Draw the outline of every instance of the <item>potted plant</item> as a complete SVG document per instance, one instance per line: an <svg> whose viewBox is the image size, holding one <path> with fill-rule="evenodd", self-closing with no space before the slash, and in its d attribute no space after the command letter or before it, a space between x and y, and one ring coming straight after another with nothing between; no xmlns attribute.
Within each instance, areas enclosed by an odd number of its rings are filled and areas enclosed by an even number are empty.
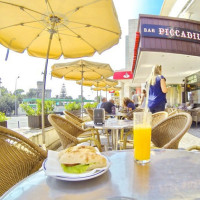
<svg viewBox="0 0 200 200"><path fill-rule="evenodd" d="M0 113L0 126L3 126L7 128L7 120L10 118L6 117L5 113L1 112Z"/></svg>
<svg viewBox="0 0 200 200"><path fill-rule="evenodd" d="M81 104L80 103L72 102L73 103L69 102L71 103L65 104L65 109L70 112L76 115L76 116L80 116L81 112Z"/></svg>
<svg viewBox="0 0 200 200"><path fill-rule="evenodd" d="M28 117L28 126L31 128L41 128L42 126L42 116L41 118L42 110L42 105L41 100L37 100L36 103L36 109L32 108L31 106L26 103L20 104L20 106L26 113ZM45 119L45 127L47 127L51 126L51 125L48 120L48 114L53 113L54 108L55 106L55 102L50 100L46 100L48 101L45 101L44 109Z"/></svg>
<svg viewBox="0 0 200 200"><path fill-rule="evenodd" d="M93 109L97 107L98 103L96 102L92 103L86 103L83 107L83 108L88 109Z"/></svg>

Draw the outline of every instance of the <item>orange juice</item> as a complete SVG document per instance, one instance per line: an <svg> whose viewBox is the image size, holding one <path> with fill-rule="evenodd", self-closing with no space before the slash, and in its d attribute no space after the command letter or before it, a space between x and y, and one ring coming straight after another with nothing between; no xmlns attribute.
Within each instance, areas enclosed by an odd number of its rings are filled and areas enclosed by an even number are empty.
<svg viewBox="0 0 200 200"><path fill-rule="evenodd" d="M150 152L151 134L151 126L143 124L138 124L134 126L134 156L136 161L144 161L144 163L149 161L150 159Z"/></svg>

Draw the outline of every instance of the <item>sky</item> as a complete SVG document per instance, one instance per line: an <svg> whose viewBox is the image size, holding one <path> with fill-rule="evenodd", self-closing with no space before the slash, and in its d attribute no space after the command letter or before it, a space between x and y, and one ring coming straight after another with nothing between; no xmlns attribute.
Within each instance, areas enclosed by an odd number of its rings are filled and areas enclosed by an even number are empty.
<svg viewBox="0 0 200 200"><path fill-rule="evenodd" d="M83 59L98 62L108 63L114 71L119 70L125 68L125 37L128 33L128 19L137 19L139 16L139 14L152 14L159 15L162 6L163 0L113 0L117 13L122 32L121 38L118 44L109 49L105 51L100 55L96 53L93 57L83 57ZM0 44L0 76L2 84L0 85L10 90L8 91L14 92L15 86L19 89L22 89L26 92L28 92L30 88L37 88L37 81L42 81L43 77L42 73L44 70L45 63L45 59L38 58L29 56L26 52L21 54L10 50L9 55L7 62L5 60L7 49ZM51 66L55 63L59 63L70 62L79 59L65 59L62 57L58 60L50 59L48 65L47 78L46 85L46 89L52 89L52 98L60 94L61 88L64 82L66 88L67 96L71 96L76 99L81 92L81 86L75 83L75 81L67 81L63 79L51 78ZM96 92L85 86L83 89L84 91L83 96L88 99L92 99L96 96ZM18 75L20 78L17 79ZM104 95L104 92L101 93Z"/></svg>

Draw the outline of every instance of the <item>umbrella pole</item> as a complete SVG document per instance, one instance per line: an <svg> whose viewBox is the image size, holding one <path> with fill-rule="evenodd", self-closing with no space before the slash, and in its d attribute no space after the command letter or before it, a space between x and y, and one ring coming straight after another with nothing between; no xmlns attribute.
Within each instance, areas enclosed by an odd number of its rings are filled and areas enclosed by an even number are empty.
<svg viewBox="0 0 200 200"><path fill-rule="evenodd" d="M97 91L97 102L100 103L99 99L98 98L98 89ZM97 83L97 88L98 86L98 81Z"/></svg>
<svg viewBox="0 0 200 200"><path fill-rule="evenodd" d="M81 82L81 118L83 118L83 63L82 65L82 69Z"/></svg>
<svg viewBox="0 0 200 200"><path fill-rule="evenodd" d="M44 107L45 103L45 96L46 80L47 70L48 64L49 54L52 40L54 32L55 31L51 31L50 36L47 52L46 60L45 65L43 77L43 84L42 99L42 139L43 145L46 149L45 144L45 111ZM53 29L55 24L53 26L52 24L52 29Z"/></svg>

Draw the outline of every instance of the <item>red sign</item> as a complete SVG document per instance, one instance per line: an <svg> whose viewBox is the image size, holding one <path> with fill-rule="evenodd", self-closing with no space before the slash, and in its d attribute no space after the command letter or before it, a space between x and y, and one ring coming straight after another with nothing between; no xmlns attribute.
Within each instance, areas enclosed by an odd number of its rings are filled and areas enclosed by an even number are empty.
<svg viewBox="0 0 200 200"><path fill-rule="evenodd" d="M137 59L138 50L140 39L140 32L136 32L135 45L134 50L134 54L132 68L132 72L134 72Z"/></svg>
<svg viewBox="0 0 200 200"><path fill-rule="evenodd" d="M121 71L119 72L114 72L113 79L117 80L122 79L132 79L133 77L133 73L130 71Z"/></svg>
<svg viewBox="0 0 200 200"><path fill-rule="evenodd" d="M110 90L109 93L115 93L115 90Z"/></svg>

